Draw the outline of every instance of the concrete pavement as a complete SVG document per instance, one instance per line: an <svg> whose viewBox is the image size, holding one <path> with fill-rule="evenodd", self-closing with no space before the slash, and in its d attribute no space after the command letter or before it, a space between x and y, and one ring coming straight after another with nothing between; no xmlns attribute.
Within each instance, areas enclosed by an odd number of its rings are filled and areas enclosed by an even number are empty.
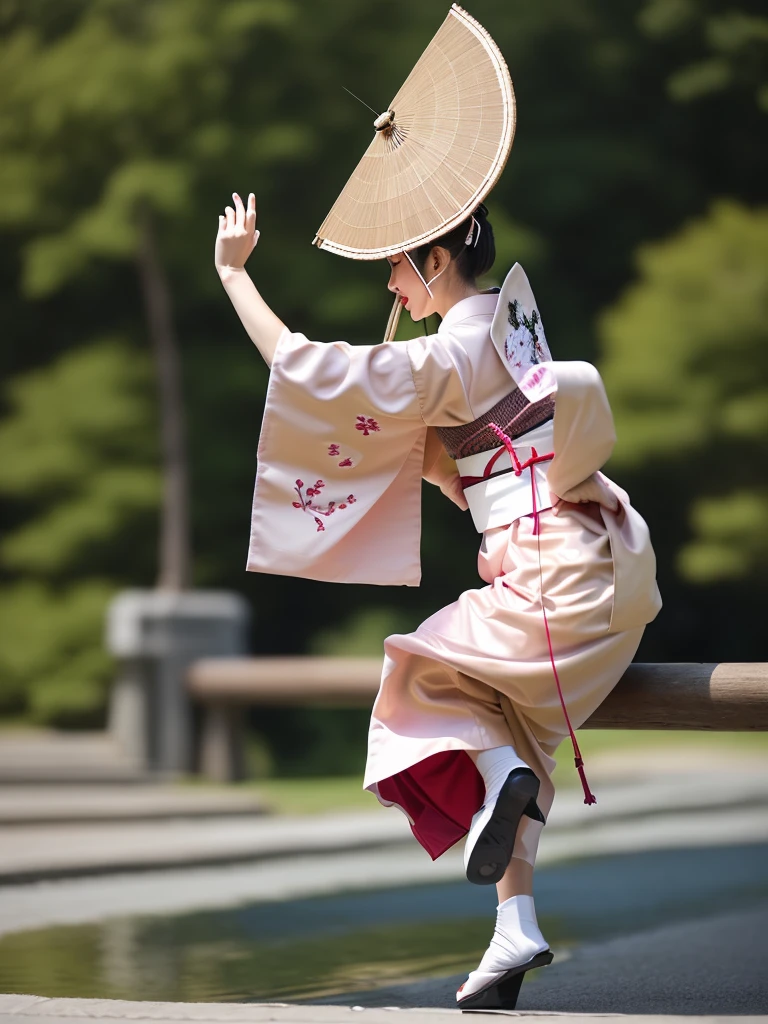
<svg viewBox="0 0 768 1024"><path fill-rule="evenodd" d="M83 1019L106 1022L129 1021L133 1024L153 1024L164 1021L194 1024L331 1024L392 1024L393 1018L401 1018L405 1024L453 1024L463 1016L457 1010L417 1009L390 1007L375 1009L358 1006L309 1006L278 1004L239 1004L217 1003L185 1004L107 1000L49 999L32 996L0 995L0 1021L15 1024L64 1024ZM512 1013L501 1014L529 1024L562 1024L571 1020L576 1024L658 1024L658 1017L614 1014L605 1015L558 1013ZM695 1016L672 1015L664 1017L664 1024L765 1024L766 1016L718 1015ZM493 1020L499 1013L472 1014L473 1019Z"/></svg>

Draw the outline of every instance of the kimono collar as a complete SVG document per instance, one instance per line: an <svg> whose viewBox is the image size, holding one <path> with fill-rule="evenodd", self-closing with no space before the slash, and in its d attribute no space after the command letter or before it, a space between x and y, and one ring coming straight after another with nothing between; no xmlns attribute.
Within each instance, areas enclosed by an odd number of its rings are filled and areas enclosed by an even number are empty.
<svg viewBox="0 0 768 1024"><path fill-rule="evenodd" d="M449 309L439 326L438 333L443 332L454 325L475 316L482 315L493 317L498 303L499 289L470 296L461 300Z"/></svg>

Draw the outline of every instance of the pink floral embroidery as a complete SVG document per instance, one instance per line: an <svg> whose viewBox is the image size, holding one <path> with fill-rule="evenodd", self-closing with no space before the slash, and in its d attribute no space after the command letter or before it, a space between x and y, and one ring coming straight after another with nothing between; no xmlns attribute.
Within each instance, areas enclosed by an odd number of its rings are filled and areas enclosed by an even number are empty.
<svg viewBox="0 0 768 1024"><path fill-rule="evenodd" d="M528 387L537 385L546 377L546 371L543 367L527 374L528 379L526 383Z"/></svg>
<svg viewBox="0 0 768 1024"><path fill-rule="evenodd" d="M338 458L341 454L341 445L338 443L330 443L328 446L327 453L330 457L334 457ZM338 464L339 467L344 468L349 468L353 466L353 462L350 456L345 456Z"/></svg>
<svg viewBox="0 0 768 1024"><path fill-rule="evenodd" d="M364 436L368 436L372 432L379 432L381 428L376 420L370 417L359 415L356 419L355 429L362 432Z"/></svg>
<svg viewBox="0 0 768 1024"><path fill-rule="evenodd" d="M325 532L325 526L320 516L329 517L339 508L345 508L356 501L354 495L349 495L344 503L338 505L332 500L324 507L310 500L319 495L325 486L325 482L321 479L316 481L314 486L306 488L306 498L302 492L304 485L303 480L297 479L295 489L300 501L293 501L292 506L313 515L313 519L317 526L317 532Z"/></svg>

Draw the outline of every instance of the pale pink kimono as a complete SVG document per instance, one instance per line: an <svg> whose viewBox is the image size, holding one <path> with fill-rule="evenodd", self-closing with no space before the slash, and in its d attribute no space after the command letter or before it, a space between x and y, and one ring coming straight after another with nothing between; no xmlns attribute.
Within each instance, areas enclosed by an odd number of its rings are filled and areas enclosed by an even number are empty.
<svg viewBox="0 0 768 1024"><path fill-rule="evenodd" d="M554 515L551 509L540 511L538 535L531 515L483 532L478 563L484 585L428 618L414 633L387 638L381 687L372 712L364 787L407 813L415 836L434 859L463 837L484 796L483 783L467 752L511 744L541 779L540 807L547 816L553 799L553 753L569 732L556 687L542 615L542 591L561 688L575 728L599 706L632 661L644 629L661 607L647 526L619 487L602 477L620 499L617 513L592 505ZM283 331L273 361L260 440L248 569L329 581L417 586L420 579L421 487L426 429L472 423L518 385L500 342L490 334L500 295L485 293L457 302L433 336L371 346L310 342L304 335ZM600 469L611 453L615 438L611 413L598 372L589 363L546 361L518 382L531 400L546 392L555 396L554 454L546 477L552 495L562 495ZM522 270L516 265L509 278L531 292Z"/></svg>

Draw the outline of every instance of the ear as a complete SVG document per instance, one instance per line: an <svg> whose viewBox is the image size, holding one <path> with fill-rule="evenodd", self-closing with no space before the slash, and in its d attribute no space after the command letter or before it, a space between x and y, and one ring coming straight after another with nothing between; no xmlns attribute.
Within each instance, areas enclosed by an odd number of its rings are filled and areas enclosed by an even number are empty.
<svg viewBox="0 0 768 1024"><path fill-rule="evenodd" d="M435 271L442 270L451 260L450 252L445 248L441 246L434 246L430 254L430 266Z"/></svg>

